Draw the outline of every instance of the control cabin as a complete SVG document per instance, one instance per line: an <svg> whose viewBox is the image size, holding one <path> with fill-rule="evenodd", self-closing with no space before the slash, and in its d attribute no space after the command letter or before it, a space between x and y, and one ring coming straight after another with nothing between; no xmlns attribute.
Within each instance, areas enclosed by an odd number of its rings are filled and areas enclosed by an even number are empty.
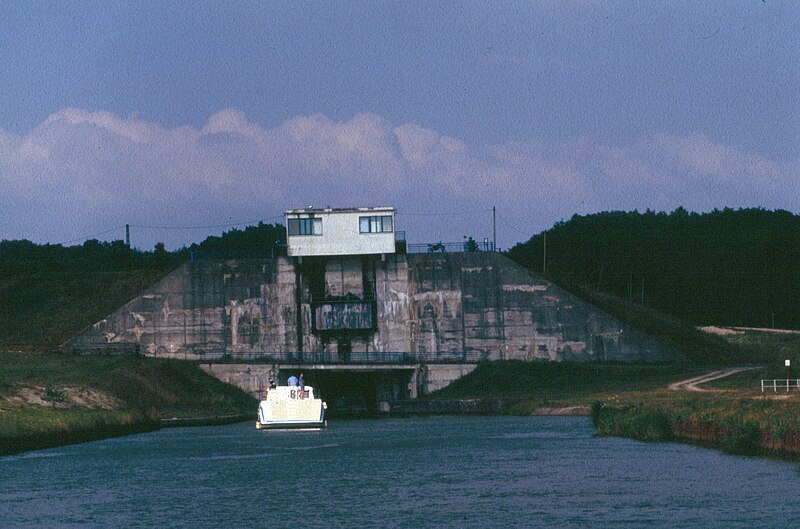
<svg viewBox="0 0 800 529"><path fill-rule="evenodd" d="M288 257L313 257L355 255L382 255L395 253L395 209L390 207L371 207L369 208L332 208L316 209L312 208L288 210L285 213L287 235Z"/></svg>

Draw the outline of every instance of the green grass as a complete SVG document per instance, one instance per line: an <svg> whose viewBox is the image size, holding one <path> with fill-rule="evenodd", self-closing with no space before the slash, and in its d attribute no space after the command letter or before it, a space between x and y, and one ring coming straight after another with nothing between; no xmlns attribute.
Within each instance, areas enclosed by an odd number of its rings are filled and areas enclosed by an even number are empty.
<svg viewBox="0 0 800 529"><path fill-rule="evenodd" d="M520 413L529 412L541 407L589 406L594 400L612 397L620 393L662 389L672 382L691 377L704 371L696 368L674 365L610 364L587 362L538 362L506 361L480 364L474 371L443 389L432 394L431 398L451 399L460 398L506 398L527 401L515 406L515 411Z"/></svg>
<svg viewBox="0 0 800 529"><path fill-rule="evenodd" d="M670 383L706 373L712 369L671 365L625 365L621 364L494 362L479 365L475 371L429 397L433 399L505 398L510 401L501 411L514 414L530 414L542 407L591 406L595 426L599 434L628 437L648 441L678 441L704 444L734 454L771 455L793 458L800 452L800 394L775 396L771 394L761 395L759 382L761 378L781 377L782 367L773 366L747 371L700 386L717 391L694 392L666 389Z"/></svg>
<svg viewBox="0 0 800 529"><path fill-rule="evenodd" d="M159 421L151 417L137 413L115 411L84 409L65 409L34 407L9 407L0 404L0 455L11 454L29 450L39 449L121 435L153 430L159 428Z"/></svg>
<svg viewBox="0 0 800 529"><path fill-rule="evenodd" d="M202 417L253 414L258 404L253 397L208 375L192 363L177 360L127 356L81 356L0 351L0 454L77 442L157 428L159 419L173 417ZM80 407L56 407L66 405L67 388L89 389L112 398L114 408L109 410ZM24 388L35 388L48 399L48 405L24 404L14 400Z"/></svg>
<svg viewBox="0 0 800 529"><path fill-rule="evenodd" d="M85 328L110 314L124 304L134 298L165 275L166 271L143 270L124 272L95 272L73 271L67 272L55 270L54 272L0 277L0 346L29 349L53 350Z"/></svg>
<svg viewBox="0 0 800 529"><path fill-rule="evenodd" d="M0 397L13 394L16 388L24 386L53 387L66 387L70 386L92 388L108 394L121 402L123 409L159 417L176 416L192 417L252 412L256 404L254 399L239 389L224 383L200 370L195 364L174 359L159 359L128 355L118 356L43 354L0 352L0 363L3 367L0 377Z"/></svg>
<svg viewBox="0 0 800 529"><path fill-rule="evenodd" d="M800 334L790 334L774 333L766 331L758 331L748 330L735 334L730 334L723 336L725 340L749 352L749 360L755 363L767 363L783 368L785 359L789 359L796 368L796 373L800 376ZM785 378L785 372L778 378Z"/></svg>
<svg viewBox="0 0 800 529"><path fill-rule="evenodd" d="M596 402L592 408L592 419L599 434L620 436L651 441L679 440L707 444L730 453L757 455L793 455L800 452L800 396L780 399L762 397L758 394L747 394L737 391L704 392L658 391L659 392L632 393Z"/></svg>

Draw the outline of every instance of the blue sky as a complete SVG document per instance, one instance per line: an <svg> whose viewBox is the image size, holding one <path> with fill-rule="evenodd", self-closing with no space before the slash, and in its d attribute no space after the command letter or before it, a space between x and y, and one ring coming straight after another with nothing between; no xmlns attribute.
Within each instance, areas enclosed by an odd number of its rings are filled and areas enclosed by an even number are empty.
<svg viewBox="0 0 800 529"><path fill-rule="evenodd" d="M133 244L149 250L159 240L174 248L220 233L224 228L167 229L163 227L222 226L261 220L274 222L284 209L307 206L393 205L399 209L398 225L413 243L491 236L491 206L498 206L498 245L505 248L572 215L613 209L708 210L725 207L761 207L798 212L800 120L800 3L786 1L664 2L557 1L523 2L140 2L0 2L0 238L76 244L90 234L102 239L123 238L123 224L160 227L133 229Z"/></svg>

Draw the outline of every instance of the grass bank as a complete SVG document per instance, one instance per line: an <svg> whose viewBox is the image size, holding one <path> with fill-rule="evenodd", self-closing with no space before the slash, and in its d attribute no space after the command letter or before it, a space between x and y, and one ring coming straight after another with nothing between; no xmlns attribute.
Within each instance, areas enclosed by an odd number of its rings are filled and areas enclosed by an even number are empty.
<svg viewBox="0 0 800 529"><path fill-rule="evenodd" d="M763 378L784 378L784 367L776 365L745 371L707 384L702 392L666 389L670 383L691 378L712 369L671 365L624 365L618 364L495 362L480 365L470 374L428 397L431 402L429 409L464 409L487 413L528 414L571 414L575 409L590 410L597 434L626 437L646 441L671 441L699 444L735 454L764 455L793 459L800 455L800 394L761 394L759 381ZM469 401L474 399L479 402L467 402L469 406L447 406L455 401Z"/></svg>
<svg viewBox="0 0 800 529"><path fill-rule="evenodd" d="M647 441L676 441L699 444L719 449L727 453L753 455L768 455L795 459L800 453L800 396L779 399L756 396L747 396L734 391L708 393L670 392L626 395L613 401L596 401L592 407L592 419L598 434L627 437Z"/></svg>
<svg viewBox="0 0 800 529"><path fill-rule="evenodd" d="M505 361L482 363L471 373L429 396L433 400L466 399L501 399L509 404L501 409L504 413L529 414L556 409L580 407L589 407L594 401L614 398L620 394L661 389L668 384L704 372L699 368L669 364L659 365L579 362L538 362Z"/></svg>
<svg viewBox="0 0 800 529"><path fill-rule="evenodd" d="M26 275L0 276L0 347L33 350L54 350L81 330L105 317L125 303L131 300L166 274L166 271L152 270L136 270L127 272L75 271L56 270Z"/></svg>
<svg viewBox="0 0 800 529"><path fill-rule="evenodd" d="M71 356L67 355L0 351L0 432L0 454L5 454L155 429L162 418L182 417L193 418L252 414L257 404L251 396L210 376L191 363L176 360L147 358L136 356Z"/></svg>

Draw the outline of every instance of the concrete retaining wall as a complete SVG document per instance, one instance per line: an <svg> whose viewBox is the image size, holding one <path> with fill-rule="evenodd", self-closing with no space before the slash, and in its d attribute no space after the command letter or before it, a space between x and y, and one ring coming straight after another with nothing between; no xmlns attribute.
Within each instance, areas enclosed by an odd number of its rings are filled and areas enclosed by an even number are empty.
<svg viewBox="0 0 800 529"><path fill-rule="evenodd" d="M102 349L103 345L133 344L149 355L201 359L223 354L246 359L255 355L318 351L337 352L345 341L352 352L408 352L424 363L432 363L443 355L474 360L518 359L655 361L671 358L674 353L656 341L496 253L473 252L456 254L388 255L384 260L374 256L359 258L326 258L319 273L327 295L358 295L374 291L376 321L374 330L340 335L312 330L314 284L308 266L290 258L231 261L203 261L187 263L157 284L68 343L66 350L87 351Z"/></svg>

